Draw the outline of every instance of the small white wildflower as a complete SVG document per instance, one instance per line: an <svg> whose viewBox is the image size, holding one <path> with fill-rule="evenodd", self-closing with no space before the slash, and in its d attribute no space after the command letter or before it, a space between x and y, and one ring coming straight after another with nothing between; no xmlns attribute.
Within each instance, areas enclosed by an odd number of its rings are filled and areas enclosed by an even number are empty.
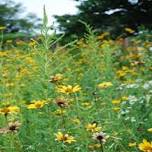
<svg viewBox="0 0 152 152"><path fill-rule="evenodd" d="M148 82L144 83L143 88L146 89L150 89L152 86L152 80L149 80L151 81L146 81Z"/></svg>
<svg viewBox="0 0 152 152"><path fill-rule="evenodd" d="M142 79L136 79L136 83L139 83L143 81Z"/></svg>
<svg viewBox="0 0 152 152"><path fill-rule="evenodd" d="M126 121L130 119L130 117L126 117L125 119Z"/></svg>
<svg viewBox="0 0 152 152"><path fill-rule="evenodd" d="M127 90L128 89L133 88L139 88L139 85L137 84L130 84L126 85Z"/></svg>
<svg viewBox="0 0 152 152"><path fill-rule="evenodd" d="M149 50L152 54L152 47L149 47Z"/></svg>
<svg viewBox="0 0 152 152"><path fill-rule="evenodd" d="M152 96L148 94L145 96L147 102L149 103L151 98L152 98Z"/></svg>
<svg viewBox="0 0 152 152"><path fill-rule="evenodd" d="M135 96L130 95L128 98L130 104L136 102L137 101L138 101L137 97ZM130 102L131 102L132 103L130 103Z"/></svg>
<svg viewBox="0 0 152 152"><path fill-rule="evenodd" d="M136 122L136 121L135 117L131 117L131 122Z"/></svg>
<svg viewBox="0 0 152 152"><path fill-rule="evenodd" d="M121 115L124 115L129 113L131 111L127 110L122 110L121 113Z"/></svg>

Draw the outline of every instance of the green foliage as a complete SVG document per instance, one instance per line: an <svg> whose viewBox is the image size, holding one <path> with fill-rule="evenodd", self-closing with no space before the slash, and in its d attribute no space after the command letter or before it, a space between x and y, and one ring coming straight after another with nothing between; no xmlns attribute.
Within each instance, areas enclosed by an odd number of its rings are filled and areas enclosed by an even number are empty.
<svg viewBox="0 0 152 152"><path fill-rule="evenodd" d="M89 25L82 21L78 21L86 28L87 34L85 34L83 39L69 43L64 46L55 46L54 51L50 51L52 45L60 40L49 33L50 28L44 6L44 16L41 36L30 41L19 41L16 47L9 42L10 48L0 51L0 144L0 152L125 152L132 151L136 152L148 150L150 152L152 145L152 139L151 135L152 131L152 82L151 78L152 72L152 44L151 40L152 36L150 32L145 30L137 36L128 38L128 45L125 44L125 39L119 38L115 40L109 39L105 33L97 37L95 32ZM146 139L149 143L144 142L141 146L143 139Z"/></svg>
<svg viewBox="0 0 152 152"><path fill-rule="evenodd" d="M44 41L38 43L36 39L29 43L25 42L26 48L20 44L18 47L13 46L10 50L0 51L0 100L0 151L5 152L66 152L126 152L130 151L139 152L139 145L144 138L152 142L151 132L146 131L152 127L152 85L151 76L152 72L151 51L152 45L151 40L151 36L144 32L135 37L129 38L129 46L124 46L122 39L113 40L109 39L104 39L100 40L91 29L88 25L82 22L86 28L87 33L83 39L74 44L71 44L70 48L62 47L56 47L55 51L51 52L49 46L52 42L47 39L51 36L47 32L47 16L44 8L44 26L42 30L42 36ZM102 136L105 132L105 143L99 138L94 139L99 132ZM61 131L62 138L56 137ZM69 137L72 143L66 142ZM128 146L129 143L134 146Z"/></svg>
<svg viewBox="0 0 152 152"><path fill-rule="evenodd" d="M142 0L138 0L135 4L130 0L119 0L115 1L111 0L75 0L79 2L78 7L77 5L78 11L79 12L75 15L71 15L55 16L56 19L59 24L59 29L60 31L65 32L67 39L69 36L73 37L73 35L76 36L82 36L85 31L85 27L78 21L81 20L85 22L90 25L100 33L106 30L110 31L114 35L119 35L123 33L124 32L124 28L127 27L131 28L135 30L140 26L143 25L147 28L152 28L152 23L151 19L152 11L152 1L150 0L146 1Z"/></svg>
<svg viewBox="0 0 152 152"><path fill-rule="evenodd" d="M20 3L15 3L14 1L10 0L2 0L4 1L0 1L0 27L5 27L5 31L4 29L5 34L12 33L17 34L17 32L24 33L28 35L29 33L30 35L34 34L34 30L35 30L40 27L40 22L39 24L40 19L35 16L37 15L33 14L28 14L24 17L21 16L21 13L22 15L24 11L23 11L24 9ZM4 34L4 39L6 39L5 36ZM15 36L14 34L14 38L15 40ZM12 36L11 38L13 38ZM7 35L6 36L7 38Z"/></svg>

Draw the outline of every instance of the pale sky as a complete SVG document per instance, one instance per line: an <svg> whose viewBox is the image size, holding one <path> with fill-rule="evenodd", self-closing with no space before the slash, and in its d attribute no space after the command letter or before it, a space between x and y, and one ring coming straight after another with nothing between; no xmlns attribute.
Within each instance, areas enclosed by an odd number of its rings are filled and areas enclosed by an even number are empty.
<svg viewBox="0 0 152 152"><path fill-rule="evenodd" d="M75 14L77 12L77 8L76 7L77 3L73 0L14 0L15 2L19 2L23 4L23 5L26 9L26 13L28 12L35 13L38 17L42 18L43 16L43 7L45 4L47 14L49 19L50 25L53 21L53 20L52 16L55 15L71 14Z"/></svg>

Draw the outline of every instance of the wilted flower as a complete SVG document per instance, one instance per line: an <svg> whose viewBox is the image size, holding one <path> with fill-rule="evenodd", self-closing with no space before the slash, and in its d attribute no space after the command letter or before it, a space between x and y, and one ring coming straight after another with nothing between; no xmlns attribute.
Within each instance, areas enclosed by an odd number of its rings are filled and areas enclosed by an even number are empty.
<svg viewBox="0 0 152 152"><path fill-rule="evenodd" d="M62 108L65 107L67 107L68 106L68 102L66 100L62 99L56 99L55 101L58 106Z"/></svg>
<svg viewBox="0 0 152 152"><path fill-rule="evenodd" d="M110 137L105 134L107 133L101 132L96 132L98 133L94 133L92 137L93 137L94 140L97 140L101 142L101 143L105 143L106 141L106 140Z"/></svg>
<svg viewBox="0 0 152 152"><path fill-rule="evenodd" d="M4 134L12 132L17 132L19 129L21 125L22 124L18 121L14 121L16 122L9 122L7 127L3 128L0 129L0 133Z"/></svg>
<svg viewBox="0 0 152 152"><path fill-rule="evenodd" d="M55 83L62 80L63 79L63 75L61 74L57 74L55 75L50 77L50 78L49 82L54 83Z"/></svg>

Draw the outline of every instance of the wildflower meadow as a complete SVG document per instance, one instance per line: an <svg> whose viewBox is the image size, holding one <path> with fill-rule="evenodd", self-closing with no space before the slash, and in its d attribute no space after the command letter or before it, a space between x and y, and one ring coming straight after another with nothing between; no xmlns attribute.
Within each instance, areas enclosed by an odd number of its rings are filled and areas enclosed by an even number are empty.
<svg viewBox="0 0 152 152"><path fill-rule="evenodd" d="M91 28L87 27L88 33L81 39L69 43L65 45L58 45L51 47L63 38L61 37L54 41L53 35L48 34L47 19L45 17L41 35L32 39L29 41L19 40L14 43L10 41L6 41L3 48L0 52L0 147L0 152L141 152L152 152L152 41L151 43L152 35L147 31L143 31L135 36L125 38L119 37L114 40L110 38L110 33L105 32L98 35ZM127 33L133 33L132 29L127 28L123 31ZM2 34L5 27L1 27L0 31Z"/></svg>

